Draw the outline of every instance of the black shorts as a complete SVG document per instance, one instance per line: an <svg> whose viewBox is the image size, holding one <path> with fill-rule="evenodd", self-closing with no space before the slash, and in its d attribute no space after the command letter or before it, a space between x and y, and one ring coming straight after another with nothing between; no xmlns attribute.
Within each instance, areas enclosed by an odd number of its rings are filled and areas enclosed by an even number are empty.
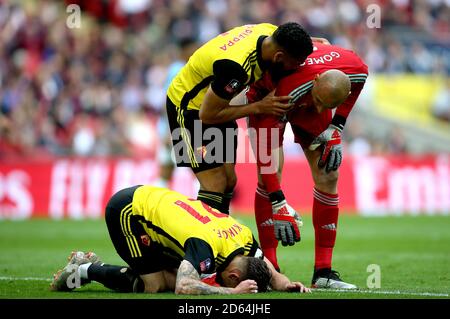
<svg viewBox="0 0 450 319"><path fill-rule="evenodd" d="M110 237L115 248L120 257L136 272L141 275L157 272L166 269L170 269L178 268L181 261L165 254L163 247L159 244L151 241L143 226L131 212L132 206L132 202L134 191L140 186L135 186L118 191L109 201L106 207L105 218Z"/></svg>
<svg viewBox="0 0 450 319"><path fill-rule="evenodd" d="M221 166L225 163L236 163L236 157L238 134L236 121L232 121L224 123L211 125L202 123L199 118L199 111L177 108L168 97L166 106L169 124L177 167L190 167L196 173Z"/></svg>

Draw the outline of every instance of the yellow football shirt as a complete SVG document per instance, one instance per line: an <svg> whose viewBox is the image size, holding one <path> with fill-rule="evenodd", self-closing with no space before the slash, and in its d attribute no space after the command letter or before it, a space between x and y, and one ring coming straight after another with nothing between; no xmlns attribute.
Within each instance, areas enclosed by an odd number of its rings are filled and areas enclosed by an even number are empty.
<svg viewBox="0 0 450 319"><path fill-rule="evenodd" d="M200 273L211 273L226 266L236 254L240 254L252 256L262 255L250 229L239 223L229 215L223 214L203 203L171 190L149 186L140 186L134 193L132 204L132 213L143 226L151 241L159 244L165 248L168 253L176 258L189 260Z"/></svg>
<svg viewBox="0 0 450 319"><path fill-rule="evenodd" d="M262 75L260 56L262 41L276 30L277 26L265 23L237 27L227 32L221 34L207 42L192 55L187 63L172 81L167 92L169 98L178 108L199 110L205 93L210 84L215 93L221 97L229 100L246 86L259 79Z"/></svg>

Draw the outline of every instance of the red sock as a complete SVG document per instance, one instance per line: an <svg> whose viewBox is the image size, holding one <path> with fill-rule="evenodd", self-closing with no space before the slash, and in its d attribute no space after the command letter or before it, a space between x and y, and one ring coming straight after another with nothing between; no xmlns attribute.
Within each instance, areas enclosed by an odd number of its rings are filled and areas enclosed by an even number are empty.
<svg viewBox="0 0 450 319"><path fill-rule="evenodd" d="M257 226L260 244L264 254L267 259L273 264L276 269L280 269L279 268L276 255L276 250L279 242L275 239L274 228L272 220L272 206L267 193L259 184L255 194L254 208L255 210L255 218Z"/></svg>
<svg viewBox="0 0 450 319"><path fill-rule="evenodd" d="M339 198L338 194L330 194L317 190L315 187L313 192L314 198L312 214L315 233L315 269L331 268L332 260L332 256L336 238L336 229L338 220L339 206L338 208Z"/></svg>

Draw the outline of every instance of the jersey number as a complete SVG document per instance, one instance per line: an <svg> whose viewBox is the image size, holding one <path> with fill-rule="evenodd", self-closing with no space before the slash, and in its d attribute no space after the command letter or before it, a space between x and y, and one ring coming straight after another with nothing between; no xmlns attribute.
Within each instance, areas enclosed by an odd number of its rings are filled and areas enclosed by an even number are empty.
<svg viewBox="0 0 450 319"><path fill-rule="evenodd" d="M204 224L205 224L211 221L211 219L207 216L202 215L196 210L191 206L185 202L178 200L174 203L178 206L182 208L186 211L191 215ZM228 215L215 211L214 209L202 202L201 203L202 205L205 210L214 216L218 218L221 218L228 217ZM194 201L193 199L189 199L190 201Z"/></svg>

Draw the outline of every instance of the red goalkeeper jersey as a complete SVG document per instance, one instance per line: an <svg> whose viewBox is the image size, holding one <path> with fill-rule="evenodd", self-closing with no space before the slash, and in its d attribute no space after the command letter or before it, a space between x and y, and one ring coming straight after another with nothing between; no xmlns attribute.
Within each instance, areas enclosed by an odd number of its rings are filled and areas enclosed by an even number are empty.
<svg viewBox="0 0 450 319"><path fill-rule="evenodd" d="M351 90L352 92L345 102L337 108L336 113L346 118L350 112L363 86L368 75L368 67L357 54L352 51L333 45L327 45L319 43L314 43L314 50L297 71L290 75L281 79L276 88L276 95L280 96L285 95L292 95L294 101L299 105L303 104L302 98L307 97L311 90L312 86L312 82L317 75L332 69L337 69L345 73L349 76L352 85ZM276 87L266 72L264 77L252 85L247 93L247 97L250 103L261 99Z"/></svg>
<svg viewBox="0 0 450 319"><path fill-rule="evenodd" d="M342 129L348 116L352 109L363 87L368 75L368 67L357 54L352 51L337 46L314 43L314 51L294 73L281 79L276 86L267 74L251 86L247 94L249 103L259 100L276 88L276 96L290 95L297 106L282 118L265 115L255 115L249 116L249 126L258 130L258 140L253 142L255 153L259 167L272 165L267 159L273 149L281 146L286 122L289 121L293 129L296 143L301 144L303 148L308 147L312 140L327 128L331 122ZM336 110L333 118L331 110L325 110L321 114L317 113L312 101L311 92L314 78L319 74L332 69L337 69L347 74L351 82L351 94ZM266 185L272 184L276 175L264 174L262 178L269 192L279 189L279 185ZM277 137L273 136L271 129L277 129ZM259 134L261 128L266 128L263 135ZM265 156L261 160L261 154Z"/></svg>

